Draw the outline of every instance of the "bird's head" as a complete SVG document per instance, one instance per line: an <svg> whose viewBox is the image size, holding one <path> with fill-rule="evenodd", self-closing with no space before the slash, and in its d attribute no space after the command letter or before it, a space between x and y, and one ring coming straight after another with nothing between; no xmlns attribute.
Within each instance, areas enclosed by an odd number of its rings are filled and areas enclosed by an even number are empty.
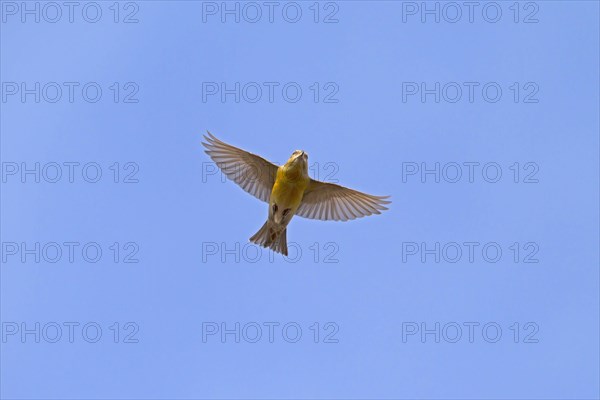
<svg viewBox="0 0 600 400"><path fill-rule="evenodd" d="M297 150L292 153L286 164L294 169L299 168L304 171L307 171L308 167L308 155L305 151L301 150Z"/></svg>
<svg viewBox="0 0 600 400"><path fill-rule="evenodd" d="M292 154L289 159L288 162L302 163L307 163L308 158L308 154L305 151L301 150L297 150L292 153Z"/></svg>

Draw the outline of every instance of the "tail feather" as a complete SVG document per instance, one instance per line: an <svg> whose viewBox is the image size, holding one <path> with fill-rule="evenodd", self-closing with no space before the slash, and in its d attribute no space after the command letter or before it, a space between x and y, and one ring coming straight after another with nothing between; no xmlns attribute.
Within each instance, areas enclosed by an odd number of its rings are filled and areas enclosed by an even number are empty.
<svg viewBox="0 0 600 400"><path fill-rule="evenodd" d="M274 228L272 222L268 221L250 238L251 242L287 256L288 254L286 234L286 229L280 232Z"/></svg>
<svg viewBox="0 0 600 400"><path fill-rule="evenodd" d="M287 228L284 228L284 230L280 232L276 240L271 248L275 251L280 253L286 256L288 255L287 240L286 236Z"/></svg>

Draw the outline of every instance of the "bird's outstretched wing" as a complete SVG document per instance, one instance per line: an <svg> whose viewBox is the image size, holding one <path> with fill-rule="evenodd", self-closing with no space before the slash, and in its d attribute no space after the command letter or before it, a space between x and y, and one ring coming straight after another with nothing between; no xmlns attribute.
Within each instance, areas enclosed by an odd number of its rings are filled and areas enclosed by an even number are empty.
<svg viewBox="0 0 600 400"><path fill-rule="evenodd" d="M227 177L236 183L248 193L265 202L269 202L271 191L274 184L278 167L274 164L257 155L251 153L222 142L208 131L204 137L207 143L201 142L206 148L206 152Z"/></svg>
<svg viewBox="0 0 600 400"><path fill-rule="evenodd" d="M386 200L390 196L376 196L367 194L338 185L319 181L311 179L310 183L305 192L301 203L295 214L305 218L323 220L345 221L375 214L380 214L380 210L388 210L384 205L391 202Z"/></svg>

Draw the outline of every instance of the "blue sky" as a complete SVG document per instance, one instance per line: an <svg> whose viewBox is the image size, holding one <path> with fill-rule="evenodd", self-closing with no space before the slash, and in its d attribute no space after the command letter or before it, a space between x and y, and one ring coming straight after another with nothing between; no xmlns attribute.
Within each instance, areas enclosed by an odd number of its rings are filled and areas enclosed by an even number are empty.
<svg viewBox="0 0 600 400"><path fill-rule="evenodd" d="M474 8L430 2L427 10L439 10L439 22L417 2L280 2L272 9L263 3L236 3L206 2L145 2L80 4L75 8L30 2L29 15L19 2L2 2L1 53L2 266L1 271L1 397L16 398L599 398L598 112L599 31L597 2L480 3ZM312 175L373 194L393 196L389 212L344 224L294 218L288 230L290 259L249 245L247 240L264 223L268 207L216 173L200 143L206 129L224 141L282 163L296 148L308 151Z"/></svg>

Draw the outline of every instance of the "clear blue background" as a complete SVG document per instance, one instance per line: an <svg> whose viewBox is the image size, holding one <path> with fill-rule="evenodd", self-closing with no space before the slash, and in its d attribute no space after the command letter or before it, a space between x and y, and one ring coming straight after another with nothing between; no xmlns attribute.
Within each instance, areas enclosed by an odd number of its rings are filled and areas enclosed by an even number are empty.
<svg viewBox="0 0 600 400"><path fill-rule="evenodd" d="M304 18L297 24L286 23L277 13L275 23L220 23L216 16L203 23L201 2L139 2L138 24L114 24L109 13L99 22L21 23L13 17L1 25L1 81L98 81L105 89L113 82L136 82L140 88L137 104L115 104L105 97L99 102L22 103L14 98L2 104L1 153L2 162L96 161L106 168L115 161L139 164L138 184L113 184L107 174L99 183L20 183L16 178L2 184L2 242L98 241L105 251L112 241L139 243L138 264L112 263L108 255L98 263L23 263L12 257L1 268L1 322L98 322L105 330L101 341L93 345L77 337L74 343L37 343L12 337L1 345L2 398L556 398L599 398L598 129L599 14L598 2L540 1L536 24L514 23L506 2L500 23L487 23L477 13L475 23L420 23L416 16L403 23L400 2L339 2L338 24L313 23L308 3L303 3ZM301 246L304 255L296 264L264 253L259 263L210 256L203 263L203 243L245 244L266 218L266 205L215 176L202 180L203 165L209 161L199 143L206 128L227 142L282 162L297 147L308 151L311 162L337 162L339 183L375 194L391 194L394 203L386 214L344 224L294 218L287 237ZM537 82L538 104L513 103L507 90L499 103L402 102L401 89L403 82L496 81L505 89L514 82ZM300 102L202 102L202 82L298 81L306 91ZM505 174L500 182L422 183L417 179L401 182L402 162L459 162L499 162ZM402 263L402 242L453 242L499 242L507 253L500 262L421 263L416 256ZM275 343L220 342L215 336L202 343L202 322L298 322L305 332L295 345L276 337ZM489 344L478 335L473 343L402 339L402 322L428 323L496 322L504 329L501 341ZM539 164L538 184L513 184L508 166L515 162ZM338 104L313 103L307 88L314 82L337 82ZM508 248L513 242L539 244L538 264L513 263ZM136 321L138 344L112 343L108 325ZM309 325L335 321L339 343L313 343ZM514 343L509 325L536 322L538 343ZM311 244L337 243L339 263L314 262Z"/></svg>

